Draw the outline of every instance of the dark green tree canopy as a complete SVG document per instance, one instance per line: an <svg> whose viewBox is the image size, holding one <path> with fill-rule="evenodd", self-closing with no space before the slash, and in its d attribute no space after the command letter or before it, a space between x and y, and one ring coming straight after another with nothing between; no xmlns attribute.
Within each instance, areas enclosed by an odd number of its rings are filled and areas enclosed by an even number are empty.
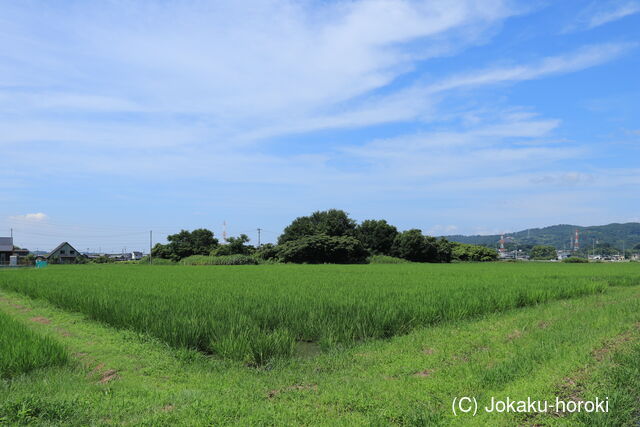
<svg viewBox="0 0 640 427"><path fill-rule="evenodd" d="M347 213L341 210L333 209L325 211L317 211L308 216L298 217L288 226L284 229L283 233L279 238L277 243L281 244L304 237L322 234L328 236L354 236L356 227L356 222L349 217Z"/></svg>
<svg viewBox="0 0 640 427"><path fill-rule="evenodd" d="M437 239L434 237L426 236L427 240L434 242L437 248L437 256L436 260L430 262L448 263L452 261L453 245L447 239L443 238Z"/></svg>
<svg viewBox="0 0 640 427"><path fill-rule="evenodd" d="M277 258L283 262L316 264L323 263L348 264L364 263L368 255L367 251L359 240L350 236L328 236L320 233L319 235L307 236L287 242L277 247Z"/></svg>
<svg viewBox="0 0 640 427"><path fill-rule="evenodd" d="M169 243L165 245L156 244L152 250L152 256L160 258L170 259L174 261L178 261L183 258L194 255L207 255L218 246L218 241L214 236L212 231L205 229L197 229L190 232L186 230L182 230L178 233L167 237Z"/></svg>
<svg viewBox="0 0 640 427"><path fill-rule="evenodd" d="M211 255L221 256L224 255L250 255L254 250L253 246L246 245L250 240L246 234L242 234L238 237L229 237L227 240L227 244L219 246L211 252Z"/></svg>
<svg viewBox="0 0 640 427"><path fill-rule="evenodd" d="M388 224L386 220L366 220L356 227L356 236L363 244L366 249L373 255L390 255L393 243L398 231L395 226Z"/></svg>
<svg viewBox="0 0 640 427"><path fill-rule="evenodd" d="M481 262L494 261L498 259L498 254L496 250L492 248L488 248L484 246L460 243L456 242L451 242L453 251L452 252L452 256L453 260L462 261Z"/></svg>
<svg viewBox="0 0 640 427"><path fill-rule="evenodd" d="M450 262L452 255L452 248L451 243L444 239L437 240L436 238L429 236L424 236L421 230L417 229L411 229L398 234L394 240L391 251L391 255L415 262Z"/></svg>
<svg viewBox="0 0 640 427"><path fill-rule="evenodd" d="M271 243L262 244L259 248L257 248L254 254L257 257L263 260L277 260L278 250L279 247Z"/></svg>
<svg viewBox="0 0 640 427"><path fill-rule="evenodd" d="M552 260L557 258L557 253L555 247L546 245L537 245L532 248L530 254L531 258L537 260Z"/></svg>

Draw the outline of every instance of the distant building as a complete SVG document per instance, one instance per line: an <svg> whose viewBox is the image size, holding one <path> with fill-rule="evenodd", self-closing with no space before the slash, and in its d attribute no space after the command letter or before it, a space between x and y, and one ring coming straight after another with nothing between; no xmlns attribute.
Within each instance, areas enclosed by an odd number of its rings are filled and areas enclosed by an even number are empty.
<svg viewBox="0 0 640 427"><path fill-rule="evenodd" d="M9 264L11 260L11 257L17 257L13 259L17 263L20 258L29 255L29 249L21 249L14 246L12 237L0 237L0 265Z"/></svg>
<svg viewBox="0 0 640 427"><path fill-rule="evenodd" d="M512 260L518 259L520 255L519 255L517 251L513 250L514 251L500 251L498 255L499 255L499 259L503 260L507 260L514 259Z"/></svg>
<svg viewBox="0 0 640 427"><path fill-rule="evenodd" d="M557 258L558 260L562 260L568 258L572 256L572 252L568 250L558 250L557 253Z"/></svg>
<svg viewBox="0 0 640 427"><path fill-rule="evenodd" d="M9 237L0 237L0 264L9 264L10 258L13 254L13 238Z"/></svg>
<svg viewBox="0 0 640 427"><path fill-rule="evenodd" d="M142 252L121 252L123 253L105 254L103 255L105 256L116 261L133 261L140 260L143 256Z"/></svg>
<svg viewBox="0 0 640 427"><path fill-rule="evenodd" d="M71 264L75 263L78 257L82 257L84 256L67 242L63 242L52 251L43 257L49 262L52 263L67 264Z"/></svg>

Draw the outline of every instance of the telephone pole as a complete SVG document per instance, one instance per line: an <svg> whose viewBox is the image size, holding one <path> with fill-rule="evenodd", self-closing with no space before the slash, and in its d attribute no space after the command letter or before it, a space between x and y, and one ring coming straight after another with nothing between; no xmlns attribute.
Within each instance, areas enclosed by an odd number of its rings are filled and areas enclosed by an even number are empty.
<svg viewBox="0 0 640 427"><path fill-rule="evenodd" d="M152 264L152 231L150 231L149 238L149 264Z"/></svg>
<svg viewBox="0 0 640 427"><path fill-rule="evenodd" d="M258 247L262 246L261 245L261 233L262 229L261 228L257 228L258 236Z"/></svg>

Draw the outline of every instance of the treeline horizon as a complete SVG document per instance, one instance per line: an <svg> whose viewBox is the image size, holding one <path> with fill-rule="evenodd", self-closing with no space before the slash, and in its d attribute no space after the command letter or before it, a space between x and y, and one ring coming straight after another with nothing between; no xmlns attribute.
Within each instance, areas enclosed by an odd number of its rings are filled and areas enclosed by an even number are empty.
<svg viewBox="0 0 640 427"><path fill-rule="evenodd" d="M320 263L353 264L371 262L394 262L394 259L417 262L447 263L453 261L492 261L498 258L495 250L482 246L459 243L423 234L422 230L415 228L403 231L383 219L368 219L358 223L343 210L331 209L323 211L316 211L309 215L296 218L287 226L279 237L276 244L268 243L256 247L249 244L250 240L246 233L226 239L226 244L221 244L212 231L202 227L191 231L183 230L167 237L168 244L156 244L152 249L151 256L176 262L192 256L253 256L265 261L292 263Z"/></svg>

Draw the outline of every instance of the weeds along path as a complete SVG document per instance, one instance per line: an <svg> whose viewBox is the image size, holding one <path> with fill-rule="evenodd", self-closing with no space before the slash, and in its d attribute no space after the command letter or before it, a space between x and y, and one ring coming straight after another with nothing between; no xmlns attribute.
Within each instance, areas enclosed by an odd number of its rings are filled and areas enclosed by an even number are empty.
<svg viewBox="0 0 640 427"><path fill-rule="evenodd" d="M0 275L0 287L46 300L62 308L79 312L117 328L134 330L154 336L176 348L194 348L206 353L259 366L294 356L299 342L312 342L326 350L355 344L364 340L386 338L406 334L418 327L473 318L485 314L607 291L610 285L632 285L640 282L640 268L634 266L584 265L523 264L451 265L405 264L401 265L302 266L293 265L198 267L129 265L123 266L56 266L42 270L7 271Z"/></svg>
<svg viewBox="0 0 640 427"><path fill-rule="evenodd" d="M74 425L102 424L165 425L224 425L228 424L329 425L409 424L506 425L561 422L557 415L545 415L532 420L514 415L481 415L472 419L453 418L450 400L463 395L475 396L484 403L491 397L553 399L567 391L578 397L622 393L621 384L602 381L619 360L636 361L631 346L640 344L640 289L634 286L612 288L606 293L558 301L427 328L417 328L409 334L382 341L373 341L306 359L293 359L275 364L269 369L249 368L243 363L203 356L197 351L178 350L145 335L119 330L88 320L85 316L56 308L45 302L0 290L0 309L34 330L55 335L77 362L74 368L49 368L0 384L0 418L16 424L27 414L31 423ZM617 402L617 425L634 419L638 397L626 392L628 398ZM589 425L590 419L569 418L577 424ZM633 380L633 372L627 369L620 376Z"/></svg>

